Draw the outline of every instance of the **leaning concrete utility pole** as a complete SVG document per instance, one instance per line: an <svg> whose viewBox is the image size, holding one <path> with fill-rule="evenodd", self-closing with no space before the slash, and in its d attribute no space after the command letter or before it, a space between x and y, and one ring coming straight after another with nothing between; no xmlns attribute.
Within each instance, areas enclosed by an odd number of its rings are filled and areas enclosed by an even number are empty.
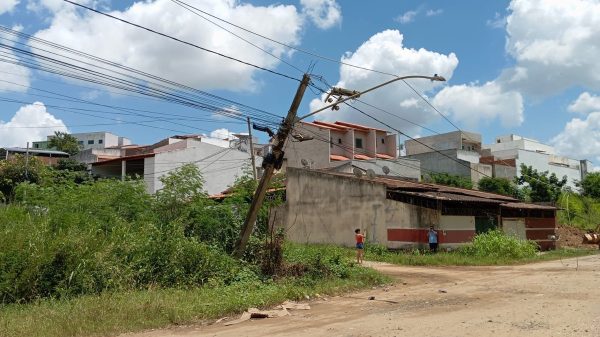
<svg viewBox="0 0 600 337"><path fill-rule="evenodd" d="M251 234L259 211L261 207L266 194L267 189L275 170L281 168L284 153L283 149L288 136L294 125L297 119L297 112L306 89L310 82L310 78L308 74L304 74L303 78L298 88L295 96L285 119L279 127L278 131L273 138L271 152L266 155L263 160L263 174L254 195L239 237L235 245L233 255L238 258L242 257Z"/></svg>

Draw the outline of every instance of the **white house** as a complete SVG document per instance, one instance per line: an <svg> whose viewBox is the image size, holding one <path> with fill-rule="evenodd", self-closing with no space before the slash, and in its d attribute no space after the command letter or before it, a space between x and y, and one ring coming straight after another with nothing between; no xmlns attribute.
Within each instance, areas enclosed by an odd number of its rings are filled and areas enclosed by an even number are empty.
<svg viewBox="0 0 600 337"><path fill-rule="evenodd" d="M117 177L138 176L143 177L148 193L153 194L162 188L161 177L188 163L193 163L200 169L205 180L205 190L210 195L221 193L233 184L237 177L244 175L244 167L251 162L250 154L236 149L214 145L195 138L187 138L172 142L163 142L167 145L154 148L152 152L112 159L92 164L92 174L102 177ZM257 165L260 165L262 158L257 158Z"/></svg>

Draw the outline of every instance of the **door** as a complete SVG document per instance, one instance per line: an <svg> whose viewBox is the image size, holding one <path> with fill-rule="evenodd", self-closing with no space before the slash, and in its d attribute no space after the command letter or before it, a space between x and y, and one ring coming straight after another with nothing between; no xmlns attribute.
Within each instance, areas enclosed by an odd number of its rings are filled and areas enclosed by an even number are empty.
<svg viewBox="0 0 600 337"><path fill-rule="evenodd" d="M497 228L497 218L494 216L490 217L475 217L475 224L476 234L484 233Z"/></svg>
<svg viewBox="0 0 600 337"><path fill-rule="evenodd" d="M505 234L513 236L520 239L525 240L526 238L526 233L525 220L523 219L517 218L515 219L503 219L502 222L503 226L503 230Z"/></svg>

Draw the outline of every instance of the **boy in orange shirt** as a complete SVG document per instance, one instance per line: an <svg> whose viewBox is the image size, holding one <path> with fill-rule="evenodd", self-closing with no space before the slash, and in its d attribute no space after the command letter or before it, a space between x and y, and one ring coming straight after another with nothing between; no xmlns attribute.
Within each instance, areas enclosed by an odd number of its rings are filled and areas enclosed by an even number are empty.
<svg viewBox="0 0 600 337"><path fill-rule="evenodd" d="M364 235L360 233L360 229L356 229L355 232L356 247L356 251L357 255L356 254L358 264L362 264L363 260L364 252L364 243L365 235Z"/></svg>

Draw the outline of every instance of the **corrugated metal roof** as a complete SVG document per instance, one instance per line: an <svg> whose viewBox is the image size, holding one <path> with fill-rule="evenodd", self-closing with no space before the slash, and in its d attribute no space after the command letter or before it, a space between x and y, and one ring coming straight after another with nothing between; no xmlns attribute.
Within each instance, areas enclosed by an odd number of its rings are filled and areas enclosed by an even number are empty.
<svg viewBox="0 0 600 337"><path fill-rule="evenodd" d="M155 153L146 153L148 154L135 155L131 156L119 157L114 159L106 160L105 161L92 163L93 166L98 166L105 165L111 163L125 161L142 159L155 156Z"/></svg>
<svg viewBox="0 0 600 337"><path fill-rule="evenodd" d="M556 210L557 208L552 206L542 205L532 204L519 202L515 202L513 203L504 203L500 205L504 208L519 209L535 209L552 210Z"/></svg>
<svg viewBox="0 0 600 337"><path fill-rule="evenodd" d="M13 152L24 153L28 152L31 153L48 154L63 155L69 156L69 154L65 152L61 151L53 150L46 150L30 148L27 150L26 148L12 147L5 147L3 149L9 152Z"/></svg>

